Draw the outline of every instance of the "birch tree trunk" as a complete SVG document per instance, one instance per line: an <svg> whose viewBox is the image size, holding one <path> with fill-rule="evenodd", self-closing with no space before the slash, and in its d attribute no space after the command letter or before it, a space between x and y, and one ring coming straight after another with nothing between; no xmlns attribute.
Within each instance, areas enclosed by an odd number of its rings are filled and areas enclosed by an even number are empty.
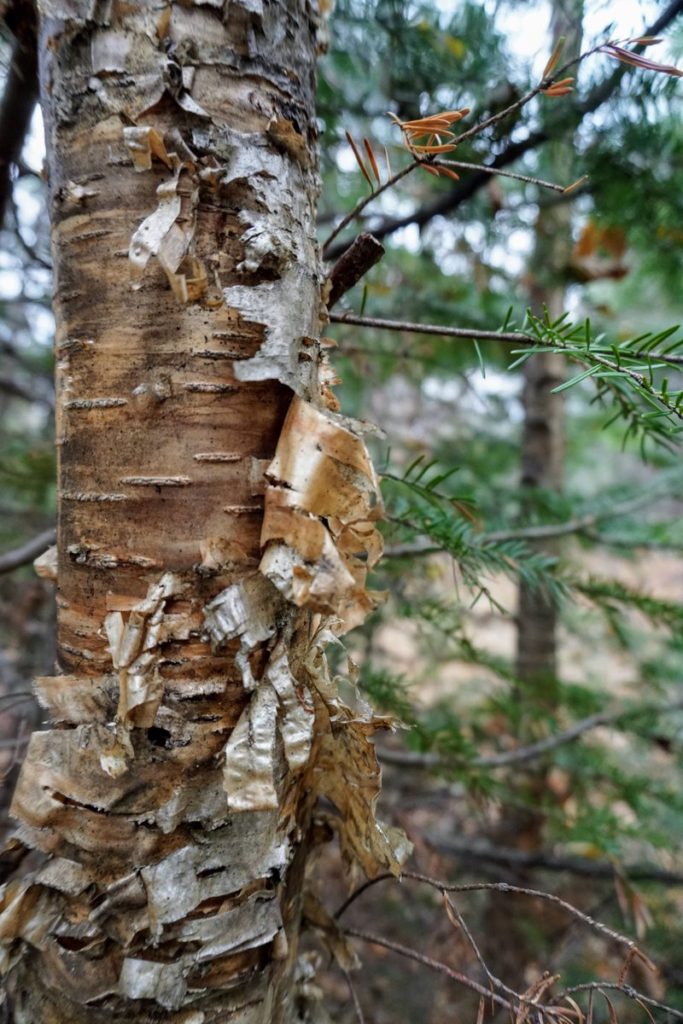
<svg viewBox="0 0 683 1024"><path fill-rule="evenodd" d="M58 675L36 681L37 692L55 727L33 735L13 802L18 842L44 855L34 874L3 887L0 940L17 1022L264 1022L306 1019L306 971L297 958L304 900L323 929L325 917L303 885L318 795L325 794L339 811L325 823L338 833L345 862L373 871L399 867L395 840L372 817L380 778L369 735L383 723L342 704L327 673L323 650L327 640L360 620L373 605L364 575L380 554L378 485L357 426L337 413L321 332L324 322L323 283L314 230L317 183L313 74L322 16L313 0L209 0L176 4L114 0L45 0L41 15L42 100L46 123L56 285L59 484L58 579Z"/></svg>

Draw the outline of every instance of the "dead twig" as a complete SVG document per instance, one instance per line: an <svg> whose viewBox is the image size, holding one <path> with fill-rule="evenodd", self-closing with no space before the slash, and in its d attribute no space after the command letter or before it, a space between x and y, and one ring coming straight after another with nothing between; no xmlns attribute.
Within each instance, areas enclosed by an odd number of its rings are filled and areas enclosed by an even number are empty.
<svg viewBox="0 0 683 1024"><path fill-rule="evenodd" d="M354 985L351 978L350 972L345 969L341 969L347 983L353 1004L358 1024L365 1024L365 1019L361 1005Z"/></svg>
<svg viewBox="0 0 683 1024"><path fill-rule="evenodd" d="M56 531L54 527L44 531L18 547L0 554L0 573L7 573L31 562L55 542L56 538Z"/></svg>
<svg viewBox="0 0 683 1024"><path fill-rule="evenodd" d="M328 279L330 287L327 303L328 310L332 308L346 292L350 290L372 267L376 265L385 253L384 247L370 233L361 233L332 267Z"/></svg>

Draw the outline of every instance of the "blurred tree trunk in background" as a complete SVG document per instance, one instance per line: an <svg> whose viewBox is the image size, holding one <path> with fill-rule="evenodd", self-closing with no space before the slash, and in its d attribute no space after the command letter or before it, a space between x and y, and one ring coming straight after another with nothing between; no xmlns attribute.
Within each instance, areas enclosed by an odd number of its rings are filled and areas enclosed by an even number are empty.
<svg viewBox="0 0 683 1024"><path fill-rule="evenodd" d="M532 491L561 492L564 486L565 466L565 411L563 394L553 394L553 390L565 380L566 366L564 357L556 353L539 353L527 361L524 368L523 404L524 416L521 457L521 486ZM557 651L557 608L551 597L541 590L521 582L519 588L517 628L516 674L521 683L520 742L531 742L534 728L525 720L524 702L551 712L556 707ZM561 201L539 209L535 230L535 245L529 268L530 305L537 316L544 317L546 309L551 320L561 316L565 309L565 287L572 246L571 227L572 203ZM565 61L581 52L583 0L553 3L551 24L552 46L563 36L566 40L561 59ZM572 141L549 142L547 156L549 175L565 176L574 161ZM521 845L538 846L540 834L517 838ZM543 551L554 554L557 546L545 541ZM531 493L527 515L538 501ZM540 816L532 812L530 818L540 827ZM563 101L550 99L550 105Z"/></svg>
<svg viewBox="0 0 683 1024"><path fill-rule="evenodd" d="M562 492L565 472L565 418L564 395L551 393L565 378L566 365L564 357L556 353L539 353L528 360L524 367L523 405L524 415L521 454L521 485L532 492L525 511L525 520L538 501L532 491ZM538 724L539 709L552 714L557 705L557 609L551 595L520 580L518 592L516 674L519 684L517 735L520 746L539 738ZM561 316L565 309L565 283L572 247L571 229L572 203L559 202L539 207L535 230L535 244L528 271L531 308L541 318L546 308L551 320ZM521 797L517 808L506 810L495 834L500 845L534 851L543 847L545 818L539 802L547 796L546 769L542 759L533 771L519 773L514 787ZM522 980L525 968L535 959L538 931L553 928L546 906L536 906L536 943L525 933L514 905L500 904L495 912L503 917L497 932L505 936L501 953L510 977ZM552 47L562 36L566 40L561 59L562 63L581 52L583 0L553 1L551 24ZM559 180L570 176L574 150L570 141L548 142L546 160L549 177ZM542 549L549 554L556 552L557 542L546 541ZM551 117L554 104L564 101L548 99ZM532 710L535 720L531 720L527 708Z"/></svg>
<svg viewBox="0 0 683 1024"><path fill-rule="evenodd" d="M12 166L18 162L24 141L38 97L37 43L37 15L33 0L7 0L6 4L0 4L0 14L14 39L0 110L0 228L4 220L12 191L11 178Z"/></svg>
<svg viewBox="0 0 683 1024"><path fill-rule="evenodd" d="M258 0L164 6L49 0L42 9L41 75L52 211L55 280L59 477L58 584L58 676L37 680L38 697L57 725L32 737L13 803L20 842L48 856L38 872L5 888L3 900L4 967L13 967L14 1020L28 1024L110 1021L258 1022L295 1019L295 971L310 817L316 790L304 770L326 714L313 688L312 612L334 606L296 591L285 546L270 574L258 570L265 491L272 487L276 446L283 483L294 493L288 462L297 425L282 430L288 410L309 410L309 436L324 431L341 465L345 455L318 385L321 275L314 228L318 186L313 105L318 12L310 0L265 5Z"/></svg>

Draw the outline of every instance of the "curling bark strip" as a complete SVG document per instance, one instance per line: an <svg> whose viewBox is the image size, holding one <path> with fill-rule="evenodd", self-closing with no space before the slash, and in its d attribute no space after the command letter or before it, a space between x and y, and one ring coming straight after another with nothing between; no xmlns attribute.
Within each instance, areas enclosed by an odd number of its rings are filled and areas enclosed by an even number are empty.
<svg viewBox="0 0 683 1024"><path fill-rule="evenodd" d="M364 706L345 707L327 670L324 647L374 606L364 576L382 550L375 522L381 511L377 482L357 425L337 413L324 338L323 277L314 229L318 183L313 102L315 59L324 21L313 0L210 0L177 4L107 0L44 0L41 11L42 92L47 134L56 287L59 484L58 579L58 675L37 680L36 691L54 726L33 735L11 810L19 822L16 839L44 856L34 874L3 887L0 910L1 955L18 1024L141 1021L258 1023L312 1019L310 966L297 956L304 903L314 926L325 932L327 918L303 882L319 794L326 794L339 813L326 815L350 871L400 870L407 843L373 819L380 774L369 736L389 723Z"/></svg>

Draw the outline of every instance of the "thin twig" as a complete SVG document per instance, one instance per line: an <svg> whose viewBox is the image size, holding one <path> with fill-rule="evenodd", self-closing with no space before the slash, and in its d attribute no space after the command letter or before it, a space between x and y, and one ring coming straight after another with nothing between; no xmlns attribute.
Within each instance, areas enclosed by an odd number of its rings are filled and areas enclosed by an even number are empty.
<svg viewBox="0 0 683 1024"><path fill-rule="evenodd" d="M385 183L377 188L369 195L360 200L353 208L339 223L334 229L323 244L322 249L323 256L325 256L329 248L338 236L365 208L368 204L378 197L382 193L412 172L420 164L415 162L408 165L388 179Z"/></svg>
<svg viewBox="0 0 683 1024"><path fill-rule="evenodd" d="M683 700L666 707L658 707L654 708L645 706L639 709L623 710L613 713L598 713L586 718L564 731L524 747L494 755L477 758L472 764L477 768L494 768L529 762L570 742L587 732L596 728L615 724L625 718L646 713L662 713L683 708Z"/></svg>
<svg viewBox="0 0 683 1024"><path fill-rule="evenodd" d="M589 928L628 950L635 949L638 955L647 961L634 940L612 929L556 895L540 890L498 882L450 883L416 872L407 871L402 873L401 879L407 879L425 884L441 893L488 891L498 892L502 894L514 894L540 899L560 907L576 919L581 921ZM363 884L351 894L335 913L335 919L339 919L349 906L372 885L385 880L397 880L393 874L385 873Z"/></svg>
<svg viewBox="0 0 683 1024"><path fill-rule="evenodd" d="M488 340L497 340L510 343L527 344L533 344L538 345L539 341L531 335L519 332L500 332L470 328L450 327L439 325L391 320L381 318L361 316L350 312L346 313L332 313L329 320L334 323L349 324L373 328L392 330L465 339Z"/></svg>
<svg viewBox="0 0 683 1024"><path fill-rule="evenodd" d="M558 994L558 998L580 992L600 992L604 989L611 991L617 991L625 995L631 1000L643 1002L667 1013L683 1021L683 1012L650 997L645 995L628 984L611 983L601 981L579 984L566 988Z"/></svg>
<svg viewBox="0 0 683 1024"><path fill-rule="evenodd" d="M572 67L577 66L587 58L599 51L604 42L603 42L571 59L554 71L552 75L542 79L537 85L507 107L493 114L488 118L457 136L455 141L458 145L479 135L488 128L498 123L524 107L545 89L551 85Z"/></svg>
<svg viewBox="0 0 683 1024"><path fill-rule="evenodd" d="M495 176L500 176L522 181L526 183L538 185L544 188L558 192L562 194L566 191L566 186L544 180L539 178L518 173L504 170L500 168L469 162L446 159L434 160L432 165L436 167L443 165L449 167L456 167L478 171Z"/></svg>
<svg viewBox="0 0 683 1024"><path fill-rule="evenodd" d="M349 928L344 930L345 934L375 945L381 946L428 967L437 972L444 974L453 980L471 989L480 995L495 1002L506 1009L510 1009L510 1001L504 998L460 972L441 962L433 959L415 950L380 936L359 929ZM521 997L516 997L520 1002Z"/></svg>
<svg viewBox="0 0 683 1024"><path fill-rule="evenodd" d="M371 944L381 946L444 975L508 1010L517 1010L530 1005L541 1018L556 1021L570 1019L578 1015L576 1009L558 1004L560 1000L566 996L579 992L599 992L604 989L618 991L634 1001L647 1004L683 1020L683 1012L651 998L627 984L596 982L585 983L569 987L555 997L555 1004L545 1005L537 1002L533 996L517 993L511 999L506 999L441 961L437 961L413 949L379 935L355 928L344 929L345 934Z"/></svg>
<svg viewBox="0 0 683 1024"><path fill-rule="evenodd" d="M639 948L634 940L610 928L559 897L543 891L500 883L449 883L415 872L405 872L401 877L425 884L439 891L465 934L490 984L509 995L507 1000L458 971L415 950L371 933L352 928L344 929L345 934L389 949L447 976L483 996L511 1010L531 1003L541 1016L546 1016L553 1020L558 1016L571 1017L572 1013L559 1004L563 998L578 992L595 992L604 989L618 991L632 999L670 1013L683 1020L683 1013L645 995L624 982L625 971L634 958L640 959L649 969L656 971L655 965ZM556 995L554 1005L540 1005L536 997L518 993L508 987L490 971L471 933L458 909L449 897L450 892L490 891L539 898L559 906L593 930L628 950L625 962L618 982L589 982L568 987ZM373 885L383 881L400 881L393 874L386 873L364 883L353 892L335 913L335 919L339 919L349 906Z"/></svg>
<svg viewBox="0 0 683 1024"><path fill-rule="evenodd" d="M21 246L28 257L35 263L47 270L52 271L53 267L52 263L39 254L35 248L27 242L22 233L18 209L11 192L8 200L12 211L14 222L14 228L15 234Z"/></svg>
<svg viewBox="0 0 683 1024"><path fill-rule="evenodd" d="M354 985L351 978L350 972L345 969L341 969L347 983L352 1000L358 1024L365 1024L365 1020L362 1008Z"/></svg>
<svg viewBox="0 0 683 1024"><path fill-rule="evenodd" d="M517 994L492 972L488 966L482 954L474 937L466 923L464 918L453 901L446 892L443 895L447 913L450 919L449 909L455 917L456 921L451 923L458 925L468 941L486 977L492 985L510 996L517 997Z"/></svg>
<svg viewBox="0 0 683 1024"><path fill-rule="evenodd" d="M12 191L11 170L20 157L24 141L29 130L31 118L38 96L38 58L36 33L37 17L35 5L29 0L27 2L10 4L3 11L5 23L16 36L7 71L4 90L0 104L0 137L2 141L2 153L0 157L0 228L4 222L7 204Z"/></svg>
<svg viewBox="0 0 683 1024"><path fill-rule="evenodd" d="M589 716L563 731L526 746L496 754L478 757L465 763L467 768L498 768L527 763L540 757L578 738L585 733L599 727L615 723L630 713L622 711L616 714L599 713ZM449 765L448 759L439 754L396 751L380 746L378 754L384 763L417 768L430 768ZM675 707L680 708L683 704L679 702Z"/></svg>
<svg viewBox="0 0 683 1024"><path fill-rule="evenodd" d="M30 539L30 540L15 549L0 554L0 573L10 572L32 561L41 554L51 545L55 543L56 531L53 527Z"/></svg>

